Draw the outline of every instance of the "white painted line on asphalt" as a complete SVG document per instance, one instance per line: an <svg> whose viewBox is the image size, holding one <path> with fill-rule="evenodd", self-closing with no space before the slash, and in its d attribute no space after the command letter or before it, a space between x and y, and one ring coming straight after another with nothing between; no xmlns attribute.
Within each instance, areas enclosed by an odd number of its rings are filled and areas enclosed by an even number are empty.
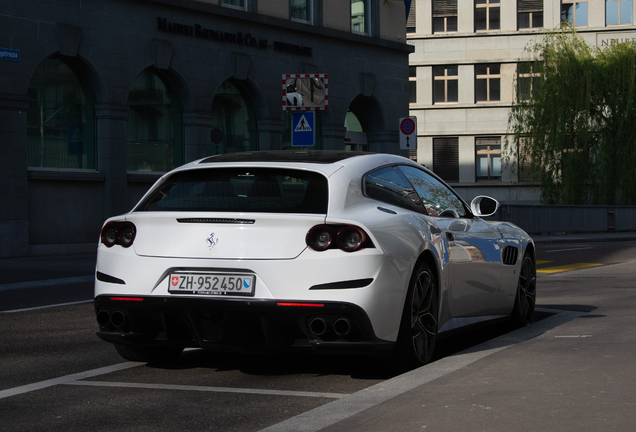
<svg viewBox="0 0 636 432"><path fill-rule="evenodd" d="M592 247L586 247L582 248L578 248L566 249L556 250L544 251L544 253L560 252L567 251L585 250L590 249L595 249Z"/></svg>
<svg viewBox="0 0 636 432"><path fill-rule="evenodd" d="M20 282L4 284L0 284L0 292L19 289L25 289L43 287L47 287L72 284L93 282L95 278L94 274L89 276L81 276L64 278L44 280Z"/></svg>
<svg viewBox="0 0 636 432"><path fill-rule="evenodd" d="M139 366L146 364L147 363L133 362L125 362L119 364L68 375L35 383L0 391L0 399L15 396L21 394L43 389L53 386L62 384L66 384L74 381L106 374Z"/></svg>
<svg viewBox="0 0 636 432"><path fill-rule="evenodd" d="M81 304L90 303L94 301L92 298L91 300L87 300L72 302L57 304L49 305L34 307L19 309L4 311L0 311L0 313L13 313L37 310L64 306Z"/></svg>
<svg viewBox="0 0 636 432"><path fill-rule="evenodd" d="M259 432L315 432L381 404L411 390L464 367L516 344L538 336L573 319L585 314L585 312L565 311L535 323L471 348L454 356L447 357L396 377L306 412L264 429Z"/></svg>
<svg viewBox="0 0 636 432"><path fill-rule="evenodd" d="M261 389L235 388L204 386L178 385L162 384L133 383L119 382L85 381L72 381L72 382L63 383L67 385L86 386L113 387L162 390L175 390L194 391L213 392L232 393L281 396L309 397L338 399L349 395L348 394L316 392L277 390Z"/></svg>

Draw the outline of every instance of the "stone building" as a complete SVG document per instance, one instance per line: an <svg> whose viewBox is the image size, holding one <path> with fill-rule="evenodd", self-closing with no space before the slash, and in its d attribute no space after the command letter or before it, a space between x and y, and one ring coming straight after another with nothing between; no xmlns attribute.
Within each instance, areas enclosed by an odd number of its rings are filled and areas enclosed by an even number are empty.
<svg viewBox="0 0 636 432"><path fill-rule="evenodd" d="M519 97L527 97L534 76L529 55L524 49L532 42L539 41L546 30L558 27L563 20L569 22L589 45L603 47L636 39L636 11L629 0L413 0L407 25L407 40L416 50L410 56L410 113L418 119L418 144L417 161L431 168L447 181L467 200L481 193L490 195L503 202L539 203L539 189L518 177L514 159L510 165L503 164L501 155L508 129L508 116L513 102Z"/></svg>
<svg viewBox="0 0 636 432"><path fill-rule="evenodd" d="M104 218L128 211L161 174L186 162L213 154L241 151L291 148L291 112L282 109L282 74L328 74L328 109L316 112L316 149L352 149L399 153L397 120L408 115L408 55L413 49L405 40L405 9L403 1L353 0L1 0L0 5L0 138L0 257L95 251Z"/></svg>

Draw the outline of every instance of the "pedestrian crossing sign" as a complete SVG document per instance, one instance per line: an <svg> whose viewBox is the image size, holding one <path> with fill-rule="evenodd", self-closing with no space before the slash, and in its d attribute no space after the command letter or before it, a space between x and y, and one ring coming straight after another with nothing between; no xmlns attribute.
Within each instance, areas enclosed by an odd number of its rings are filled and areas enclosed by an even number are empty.
<svg viewBox="0 0 636 432"><path fill-rule="evenodd" d="M297 147L307 147L315 145L315 111L306 111L304 112L292 112L292 146Z"/></svg>

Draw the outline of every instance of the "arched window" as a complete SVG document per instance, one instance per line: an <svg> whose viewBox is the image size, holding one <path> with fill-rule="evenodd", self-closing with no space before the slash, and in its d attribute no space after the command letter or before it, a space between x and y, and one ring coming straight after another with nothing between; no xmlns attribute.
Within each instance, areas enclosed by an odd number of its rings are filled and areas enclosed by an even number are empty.
<svg viewBox="0 0 636 432"><path fill-rule="evenodd" d="M346 131L345 140L345 150L350 151L368 151L368 144L366 126L363 120L360 119L352 110L348 110L345 119L345 127Z"/></svg>
<svg viewBox="0 0 636 432"><path fill-rule="evenodd" d="M238 83L228 80L221 85L214 98L212 108L212 128L210 154L219 154L250 151L258 150L258 138L256 112L248 93Z"/></svg>
<svg viewBox="0 0 636 432"><path fill-rule="evenodd" d="M31 80L28 91L29 101L27 120L28 167L41 167L79 169L96 169L95 144L95 123L94 100L91 88L81 71L70 62L57 57L45 59L38 67Z"/></svg>
<svg viewBox="0 0 636 432"><path fill-rule="evenodd" d="M182 122L182 111L179 97L172 84L163 76L153 70L146 70L136 78L129 92L128 99L129 112L127 126L127 171L141 171L164 172L183 164L184 160Z"/></svg>

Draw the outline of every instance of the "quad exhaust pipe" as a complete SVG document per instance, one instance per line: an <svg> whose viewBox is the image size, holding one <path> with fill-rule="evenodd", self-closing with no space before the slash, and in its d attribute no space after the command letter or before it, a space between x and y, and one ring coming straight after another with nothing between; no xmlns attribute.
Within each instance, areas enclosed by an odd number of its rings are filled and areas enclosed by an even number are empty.
<svg viewBox="0 0 636 432"><path fill-rule="evenodd" d="M127 322L127 318L123 312L118 310L111 312L104 310L102 310L97 313L97 320L100 326L104 327L108 327L123 328Z"/></svg>
<svg viewBox="0 0 636 432"><path fill-rule="evenodd" d="M354 340L360 337L360 332L356 325L348 318L338 318L331 325L331 322L321 317L316 317L311 320L309 324L309 329L312 334L323 339L327 339L334 336L348 340Z"/></svg>

